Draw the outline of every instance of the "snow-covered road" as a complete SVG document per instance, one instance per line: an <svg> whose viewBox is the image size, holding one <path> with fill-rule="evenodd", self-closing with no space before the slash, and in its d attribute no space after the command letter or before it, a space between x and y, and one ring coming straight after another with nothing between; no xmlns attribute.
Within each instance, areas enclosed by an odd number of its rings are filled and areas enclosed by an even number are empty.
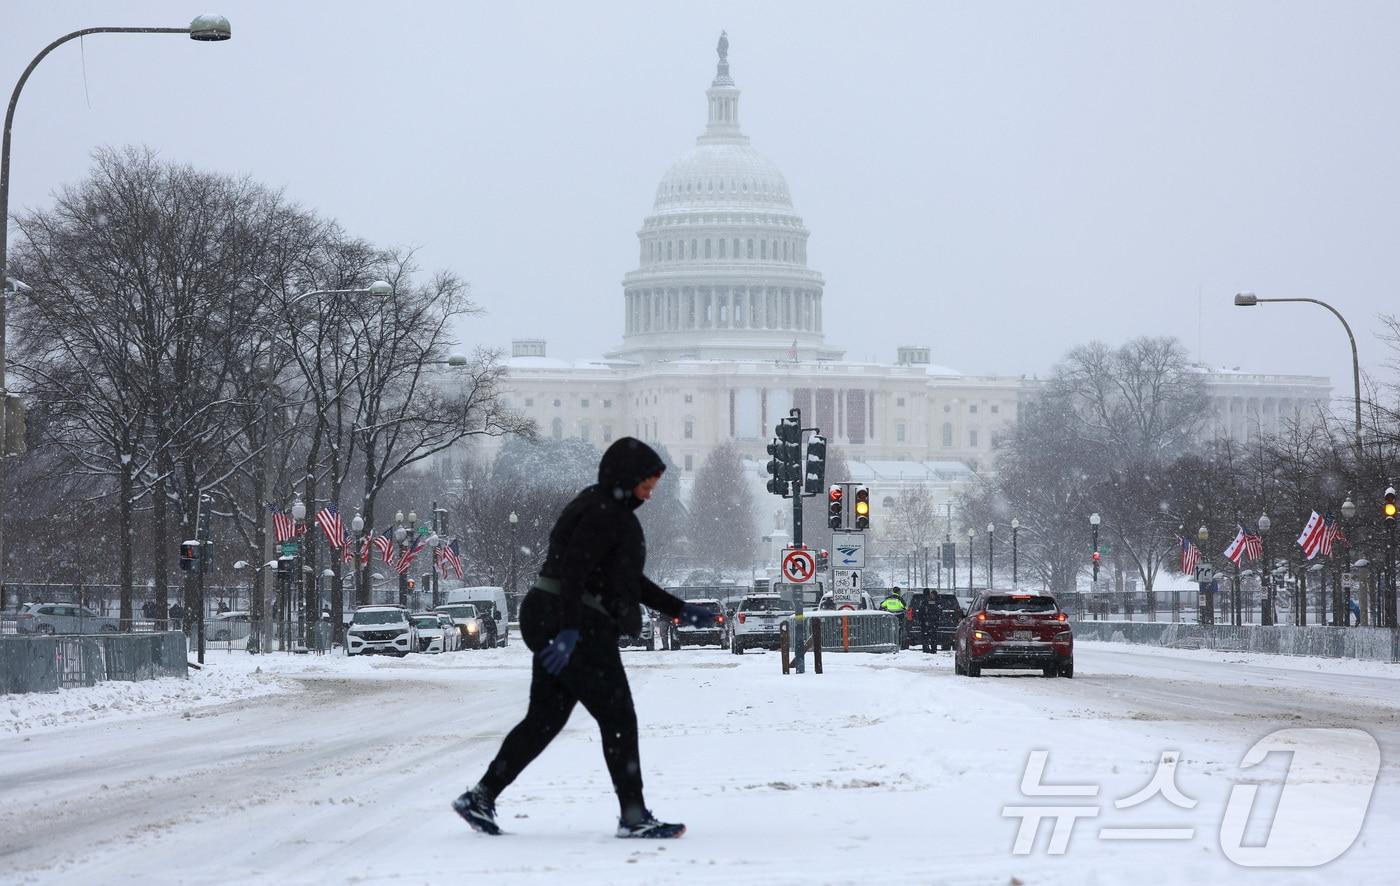
<svg viewBox="0 0 1400 886"><path fill-rule="evenodd" d="M732 655L716 650L625 653L639 709L649 802L660 815L690 824L682 841L643 845L611 838L615 809L592 723L583 712L499 803L506 838L473 835L448 809L450 799L477 776L523 708L529 661L523 648L399 660L215 655L191 683L249 680L265 695L204 705L184 685L162 710L59 722L0 739L0 882L122 883L339 882L625 883L938 883L1303 882L1391 883L1398 863L1400 667L1080 643L1074 681L1028 676L954 677L948 655L828 655L826 675L780 676L775 654ZM1244 771L1239 762L1251 745L1277 728L1362 728L1382 745L1382 772L1361 836L1339 860L1315 869L1244 868L1227 859L1220 845L1220 821L1232 788L1248 776L1263 784L1259 809L1278 803L1287 757ZM1064 855L1047 854L1049 821L1030 854L1012 854L1019 821L1004 806L1093 804L1096 816L1078 819ZM1145 786L1168 751L1180 751L1176 782L1195 806L1184 810L1159 796L1131 809L1112 804ZM1097 784L1098 797L1023 798L1019 787L1029 754L1047 750L1044 784ZM1102 840L1100 827L1191 829L1190 840ZM1345 816L1335 797L1316 804L1317 834Z"/></svg>

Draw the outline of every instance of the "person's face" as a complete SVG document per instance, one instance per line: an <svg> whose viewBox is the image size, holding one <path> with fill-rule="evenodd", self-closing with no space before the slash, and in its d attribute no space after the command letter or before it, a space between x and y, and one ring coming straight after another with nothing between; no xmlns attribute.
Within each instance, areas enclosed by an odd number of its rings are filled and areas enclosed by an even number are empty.
<svg viewBox="0 0 1400 886"><path fill-rule="evenodd" d="M660 479L660 475L656 475L645 479L634 488L633 493L636 498L642 501L646 501L650 499L654 490Z"/></svg>

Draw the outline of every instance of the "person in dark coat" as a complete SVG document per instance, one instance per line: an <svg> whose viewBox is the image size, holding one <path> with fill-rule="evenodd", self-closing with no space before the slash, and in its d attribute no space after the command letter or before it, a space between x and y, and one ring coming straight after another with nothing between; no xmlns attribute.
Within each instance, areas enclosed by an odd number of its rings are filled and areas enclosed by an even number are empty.
<svg viewBox="0 0 1400 886"><path fill-rule="evenodd" d="M576 704L581 704L598 723L606 762L620 804L619 837L677 837L685 831L683 825L660 822L646 809L643 796L636 716L617 641L620 635L639 633L642 605L698 626L713 624L714 614L670 595L645 576L646 546L643 530L634 512L649 498L665 467L657 453L640 441L626 436L612 443L600 461L597 483L584 489L564 508L551 531L548 550L536 582L522 601L519 614L521 635L534 656L528 709L524 719L509 733L479 782L455 800L452 806L477 832L501 834L495 819L495 799L542 752L565 725Z"/></svg>

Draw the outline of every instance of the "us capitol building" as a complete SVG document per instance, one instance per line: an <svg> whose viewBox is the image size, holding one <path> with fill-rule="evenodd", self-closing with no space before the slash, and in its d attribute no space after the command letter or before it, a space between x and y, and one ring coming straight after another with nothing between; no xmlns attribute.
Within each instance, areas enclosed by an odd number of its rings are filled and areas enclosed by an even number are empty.
<svg viewBox="0 0 1400 886"><path fill-rule="evenodd" d="M823 277L808 262L808 233L779 167L750 145L740 126L740 92L730 74L727 37L721 35L716 75L706 93L707 119L704 131L664 175L640 230L638 266L622 278L622 345L598 359L566 360L549 357L545 340L514 340L503 390L507 405L535 420L543 437L584 439L603 449L613 438L629 435L666 445L685 492L710 450L732 440L752 461L754 490L760 492L766 477L762 466L773 426L793 406L801 407L804 426L819 426L850 463L851 480L869 483L875 503L888 506L903 485L927 485L940 505L991 461L992 452L1038 384L1023 377L970 376L932 363L928 346L900 346L889 363L850 362L822 333L826 309ZM1207 433L1243 438L1276 430L1280 419L1328 402L1331 389L1328 378L1204 370L1215 414ZM849 297L836 293L835 310L854 310Z"/></svg>

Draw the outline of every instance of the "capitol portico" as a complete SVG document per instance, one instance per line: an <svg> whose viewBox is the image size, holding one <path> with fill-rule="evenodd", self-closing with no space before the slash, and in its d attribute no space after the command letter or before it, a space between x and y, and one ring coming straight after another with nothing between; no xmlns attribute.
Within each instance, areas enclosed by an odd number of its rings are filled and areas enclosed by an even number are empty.
<svg viewBox="0 0 1400 886"><path fill-rule="evenodd" d="M596 360L566 360L550 357L545 341L524 338L513 343L503 390L508 406L535 420L543 437L579 437L601 447L625 434L666 445L684 488L711 450L732 440L755 462L755 489L764 480L758 467L774 424L794 406L801 407L805 425L820 427L852 465L849 479L871 483L877 502L909 482L931 487L937 501L945 500L989 461L992 452L1038 384L1022 377L970 376L933 364L929 347L900 346L889 363L850 362L823 335L824 314L855 310L849 293L837 293L828 305L822 275L808 264L810 232L797 212L786 180L776 165L752 147L740 124L740 93L729 71L727 37L721 37L716 74L706 93L707 122L695 145L667 169L639 231L638 266L622 278L622 345ZM1281 419L1328 405L1331 387L1326 378L1203 370L1214 411L1208 432L1242 439L1277 430ZM904 327L899 334L918 338L919 329Z"/></svg>

